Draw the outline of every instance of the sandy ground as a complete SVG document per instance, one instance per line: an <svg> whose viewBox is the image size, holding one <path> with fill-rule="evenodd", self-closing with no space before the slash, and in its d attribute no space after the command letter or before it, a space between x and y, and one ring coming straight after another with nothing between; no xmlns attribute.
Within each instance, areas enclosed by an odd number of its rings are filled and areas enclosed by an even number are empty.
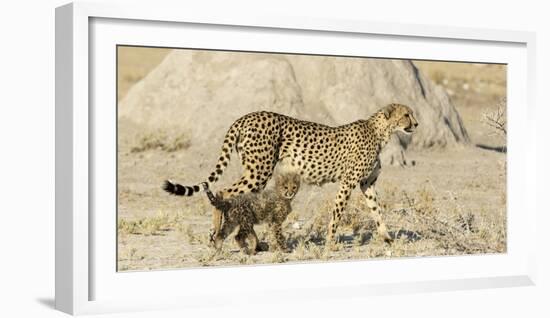
<svg viewBox="0 0 550 318"><path fill-rule="evenodd" d="M416 62L417 66L437 83L445 87L461 115L472 142L472 146L441 150L409 151L406 157L415 164L407 167L389 166L383 168L377 187L384 210L383 216L391 233L397 239L390 245L378 238L361 193L356 190L352 196L339 232L340 238L339 251L329 251L324 248L324 236L336 185L329 184L322 187L304 186L295 198L294 211L285 223L284 232L292 249L292 253L263 252L251 257L240 253L231 238L227 239L221 252L215 253L207 246L207 235L211 225L211 209L204 195L185 198L168 196L160 188L161 182L168 176L178 176L178 180L187 180L181 164L193 159L185 150L171 151L144 148L136 151L128 147L119 147L118 193L119 197L118 269L122 271L194 267L201 266L330 260L365 259L376 257L404 257L506 252L506 210L505 139L481 121L484 112L493 110L506 91L506 78L505 67L498 65L477 65L457 63ZM159 63L168 51L163 49L138 49L126 48L119 51L119 99L125 95L128 89ZM225 174L221 183L230 183L238 175L238 162L233 162L234 169ZM210 170L217 157L216 153L194 167ZM270 242L263 226L256 226L261 240Z"/></svg>

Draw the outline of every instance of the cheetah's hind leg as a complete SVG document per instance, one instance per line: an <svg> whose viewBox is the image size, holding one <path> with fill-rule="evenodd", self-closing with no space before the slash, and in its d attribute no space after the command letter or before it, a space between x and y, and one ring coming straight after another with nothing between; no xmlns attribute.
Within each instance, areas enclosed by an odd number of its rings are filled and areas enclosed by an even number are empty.
<svg viewBox="0 0 550 318"><path fill-rule="evenodd" d="M344 211L347 205L353 186L347 183L341 183L336 199L335 198L333 209L332 208L331 220L328 227L328 231L325 245L331 250L334 251L338 249L337 240L337 228L341 219L343 211Z"/></svg>

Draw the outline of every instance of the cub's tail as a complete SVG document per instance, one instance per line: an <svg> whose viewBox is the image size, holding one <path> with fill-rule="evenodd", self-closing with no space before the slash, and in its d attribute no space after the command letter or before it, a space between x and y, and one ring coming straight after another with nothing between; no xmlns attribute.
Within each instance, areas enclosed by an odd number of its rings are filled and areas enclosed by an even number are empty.
<svg viewBox="0 0 550 318"><path fill-rule="evenodd" d="M208 198L213 206L218 209L222 211L225 211L230 208L231 203L227 200L225 200L218 194L219 195L214 195L209 188L208 183L203 181L200 185L206 193Z"/></svg>

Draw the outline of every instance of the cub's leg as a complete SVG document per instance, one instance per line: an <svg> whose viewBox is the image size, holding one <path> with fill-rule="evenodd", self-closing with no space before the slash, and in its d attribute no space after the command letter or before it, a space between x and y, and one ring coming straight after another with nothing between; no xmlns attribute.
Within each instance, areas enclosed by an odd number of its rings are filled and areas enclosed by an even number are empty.
<svg viewBox="0 0 550 318"><path fill-rule="evenodd" d="M242 207L234 207L236 208L231 208L224 214L220 211L216 209L215 212L219 212L219 229L211 234L211 241L216 249L219 250L222 246L224 240L235 230L238 225L239 216L242 214Z"/></svg>
<svg viewBox="0 0 550 318"><path fill-rule="evenodd" d="M222 223L223 223L219 231L215 233L211 234L211 241L213 244L216 250L222 249L221 248L226 237L228 236L234 231L235 227L235 225L230 222L223 221Z"/></svg>
<svg viewBox="0 0 550 318"><path fill-rule="evenodd" d="M221 231L223 220L223 212L218 209L214 208L213 207L212 218L212 227L210 233L210 241L214 243L214 245L218 250L221 246L221 243L216 242L220 239L217 237L221 237ZM222 238L222 243L224 238Z"/></svg>
<svg viewBox="0 0 550 318"><path fill-rule="evenodd" d="M249 244L247 253L250 255L254 255L257 253L258 247L258 238L254 229L252 226L250 230L248 233L248 238Z"/></svg>
<svg viewBox="0 0 550 318"><path fill-rule="evenodd" d="M255 232L253 227L254 223L254 216L253 211L250 205L246 204L239 207L237 213L230 217L234 217L239 226L239 230L235 238L236 241L242 251L249 255L255 254L258 242L258 239Z"/></svg>
<svg viewBox="0 0 550 318"><path fill-rule="evenodd" d="M257 251L258 243L258 239L253 227L245 226L243 228L242 224L240 228L235 238L235 239L240 249L246 254L251 255L255 255ZM248 244L246 243L248 238Z"/></svg>
<svg viewBox="0 0 550 318"><path fill-rule="evenodd" d="M251 174L245 170L245 174L236 182L231 186L220 191L222 198L227 199L237 195L249 192L254 189L250 189L246 186L249 184L248 177ZM212 214L212 228L211 232L212 232L211 236L216 236L221 230L223 219L223 212L216 208L214 208Z"/></svg>
<svg viewBox="0 0 550 318"><path fill-rule="evenodd" d="M370 210L372 215L376 222L378 234L387 242L391 242L392 239L387 230L386 226L383 221L381 215L381 210L380 206L378 202L377 194L374 186L380 172L380 165L377 165L377 169L372 172L370 176L360 181L360 186L361 190L365 197L367 205Z"/></svg>
<svg viewBox="0 0 550 318"><path fill-rule="evenodd" d="M275 239L276 245L277 248L282 251L288 253L290 252L290 250L287 246L285 237L282 233L282 224L277 222L272 222L274 223L270 223L269 227L273 237Z"/></svg>
<svg viewBox="0 0 550 318"><path fill-rule="evenodd" d="M238 233L235 236L235 240L237 244L241 250L245 250L247 247L246 240L247 234L246 232L239 229Z"/></svg>

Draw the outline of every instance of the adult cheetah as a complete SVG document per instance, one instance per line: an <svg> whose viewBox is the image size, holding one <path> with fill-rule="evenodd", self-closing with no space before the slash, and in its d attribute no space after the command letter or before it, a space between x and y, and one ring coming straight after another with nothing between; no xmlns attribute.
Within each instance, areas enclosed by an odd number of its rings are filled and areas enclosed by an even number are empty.
<svg viewBox="0 0 550 318"><path fill-rule="evenodd" d="M378 233L389 242L391 238L382 219L376 193L374 186L381 169L379 154L396 130L408 134L413 133L418 125L411 109L407 106L400 104L389 104L378 111L366 120L360 120L337 127L331 127L316 123L300 120L276 113L264 111L255 112L245 115L233 123L226 134L219 159L215 169L208 178L208 183L216 182L227 166L233 149L239 154L244 171L242 177L231 186L219 191L223 198L252 191L256 192L262 190L270 178L277 163L281 161L295 172L300 174L304 182L318 184L329 182L339 182L339 189L334 202L326 241L329 245L333 243L339 221L352 191L358 184L365 196L368 206L376 221ZM163 186L164 191L177 195L192 195L200 190L199 185L185 186L166 181ZM213 212L214 235L219 231L223 215L218 209Z"/></svg>

